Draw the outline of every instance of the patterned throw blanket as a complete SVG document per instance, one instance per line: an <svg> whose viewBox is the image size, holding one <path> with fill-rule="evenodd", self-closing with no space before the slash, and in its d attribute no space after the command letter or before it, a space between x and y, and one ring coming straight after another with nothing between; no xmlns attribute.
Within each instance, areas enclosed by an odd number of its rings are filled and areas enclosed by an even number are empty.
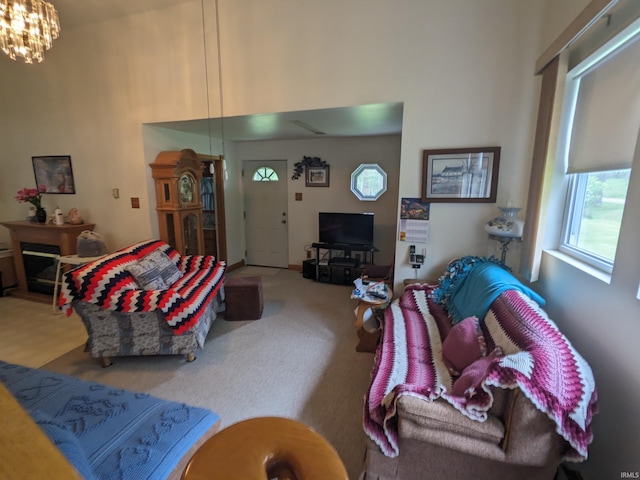
<svg viewBox="0 0 640 480"><path fill-rule="evenodd" d="M217 293L223 282L226 265L222 262L217 262L213 256L191 255L180 256L179 252L164 242L150 239L120 250L92 263L81 266L65 274L63 278L59 300L59 305L69 316L72 311L72 301L77 300L95 304L105 309L124 313L162 311L169 326L178 334L186 332L197 323L210 298ZM183 276L166 290L142 290L126 268L159 248L177 265Z"/></svg>
<svg viewBox="0 0 640 480"><path fill-rule="evenodd" d="M472 396L453 396L452 391L453 380L442 358L442 342L451 327L445 312L430 296L432 288L426 285L412 285L407 287L402 297L394 301L385 313L381 343L377 353L370 386L366 397L364 413L364 430L380 447L387 456L394 457L399 454L396 412L396 402L402 395L411 395L430 400L443 398L468 417L478 421L485 421L493 402L490 386L509 389L517 387L543 412L556 423L556 430L571 446L564 456L566 460L579 461L587 458L587 446L592 441L591 420L597 410L596 403L597 397L594 379L590 367L538 305L520 291L510 290L501 293L493 303L484 321L487 345L490 349L498 344L505 354L489 367L486 376Z"/></svg>
<svg viewBox="0 0 640 480"><path fill-rule="evenodd" d="M0 380L38 425L85 479L115 480L132 479L165 480L197 441L220 420L219 415L206 409L161 399L144 393L121 389L69 376L0 361ZM36 459L39 452L33 451L33 455Z"/></svg>

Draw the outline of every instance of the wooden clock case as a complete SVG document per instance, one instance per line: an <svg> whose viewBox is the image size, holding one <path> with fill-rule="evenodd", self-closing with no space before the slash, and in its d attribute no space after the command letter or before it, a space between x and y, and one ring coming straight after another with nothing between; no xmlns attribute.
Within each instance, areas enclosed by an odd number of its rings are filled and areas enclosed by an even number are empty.
<svg viewBox="0 0 640 480"><path fill-rule="evenodd" d="M155 162L150 164L155 185L156 195L156 207L159 223L160 239L166 242L175 248L183 255L204 254L204 242L202 220L202 208L200 186L203 165L193 149L183 149L179 151L162 151L156 158Z"/></svg>

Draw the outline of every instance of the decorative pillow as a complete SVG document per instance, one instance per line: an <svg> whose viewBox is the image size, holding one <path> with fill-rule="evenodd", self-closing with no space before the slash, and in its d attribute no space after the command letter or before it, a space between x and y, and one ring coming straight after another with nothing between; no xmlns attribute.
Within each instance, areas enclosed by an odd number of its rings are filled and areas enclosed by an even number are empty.
<svg viewBox="0 0 640 480"><path fill-rule="evenodd" d="M475 361L487 354L485 338L482 332L478 318L474 316L466 318L453 327L445 339L442 345L442 351L443 359L452 376L459 376L466 367Z"/></svg>
<svg viewBox="0 0 640 480"><path fill-rule="evenodd" d="M460 377L454 382L452 392L453 396L465 396L470 399L475 393L487 376L491 366L499 360L498 356L502 355L501 349L498 346L490 355L479 358L464 369Z"/></svg>
<svg viewBox="0 0 640 480"><path fill-rule="evenodd" d="M95 474L91 468L85 452L76 436L62 422L51 417L42 411L36 410L28 412L34 421L81 475L86 480L91 480L95 478Z"/></svg>
<svg viewBox="0 0 640 480"><path fill-rule="evenodd" d="M167 286L160 274L160 272L154 263L146 259L146 257L126 268L132 274L139 286L141 288L145 290L166 290Z"/></svg>
<svg viewBox="0 0 640 480"><path fill-rule="evenodd" d="M165 253L158 249L153 251L142 259L150 262L154 264L158 270L163 280L167 287L170 287L183 276L182 274L176 265Z"/></svg>

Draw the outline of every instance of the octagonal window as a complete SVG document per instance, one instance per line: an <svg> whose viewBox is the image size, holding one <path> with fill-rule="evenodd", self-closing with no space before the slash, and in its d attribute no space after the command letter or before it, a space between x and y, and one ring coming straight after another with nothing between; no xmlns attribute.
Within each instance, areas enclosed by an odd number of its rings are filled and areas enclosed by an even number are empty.
<svg viewBox="0 0 640 480"><path fill-rule="evenodd" d="M387 189L387 174L378 164L361 164L351 175L351 191L362 201L376 201Z"/></svg>

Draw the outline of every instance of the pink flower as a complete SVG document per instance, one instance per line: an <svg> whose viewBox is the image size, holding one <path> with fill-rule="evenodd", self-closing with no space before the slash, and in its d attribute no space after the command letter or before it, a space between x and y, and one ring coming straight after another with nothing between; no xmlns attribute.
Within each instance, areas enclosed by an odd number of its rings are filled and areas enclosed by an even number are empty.
<svg viewBox="0 0 640 480"><path fill-rule="evenodd" d="M40 184L39 188L40 190L33 188L24 188L18 191L15 197L17 201L22 203L29 202L37 208L41 208L41 201L42 197L41 192L46 190L46 186Z"/></svg>

